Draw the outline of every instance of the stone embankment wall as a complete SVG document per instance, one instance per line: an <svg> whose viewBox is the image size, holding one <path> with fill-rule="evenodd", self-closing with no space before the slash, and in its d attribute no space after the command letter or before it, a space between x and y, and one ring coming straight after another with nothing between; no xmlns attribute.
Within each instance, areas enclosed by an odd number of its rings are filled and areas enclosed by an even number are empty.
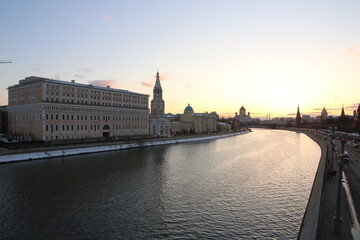
<svg viewBox="0 0 360 240"><path fill-rule="evenodd" d="M322 152L318 167L315 178L310 195L309 199L299 232L298 237L299 240L309 240L317 238L317 233L319 226L321 214L322 208L321 210L321 205L323 194L323 190L325 178L326 177L325 173L327 153L327 144L325 140L323 140L321 136L317 136L314 134L305 132L308 136L318 143L321 148L321 152Z"/></svg>
<svg viewBox="0 0 360 240"><path fill-rule="evenodd" d="M26 153L6 155L0 155L0 163L6 163L11 162L31 160L49 158L56 157L60 157L73 155L93 153L100 152L120 150L125 149L155 146L171 144L192 142L201 141L206 141L239 135L249 132L247 131L244 132L232 133L228 134L218 135L203 136L187 138L165 139L160 140L144 141L140 141L132 143L123 143L107 145L102 144L85 147L72 148L64 149L60 149L45 151L30 152Z"/></svg>

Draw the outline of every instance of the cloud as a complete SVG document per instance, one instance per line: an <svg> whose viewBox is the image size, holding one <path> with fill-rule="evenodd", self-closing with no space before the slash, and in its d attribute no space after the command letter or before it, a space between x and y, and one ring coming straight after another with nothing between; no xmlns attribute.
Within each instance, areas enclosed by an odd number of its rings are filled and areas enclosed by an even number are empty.
<svg viewBox="0 0 360 240"><path fill-rule="evenodd" d="M36 71L41 72L43 69L40 67L33 67L33 71Z"/></svg>
<svg viewBox="0 0 360 240"><path fill-rule="evenodd" d="M285 115L289 116L296 116L298 114L296 113L289 113Z"/></svg>
<svg viewBox="0 0 360 240"><path fill-rule="evenodd" d="M360 103L354 103L349 106L346 107L350 108L358 108Z"/></svg>
<svg viewBox="0 0 360 240"><path fill-rule="evenodd" d="M351 47L347 49L347 52L351 54L360 55L360 51L359 47L358 47L354 45L355 46L351 46Z"/></svg>
<svg viewBox="0 0 360 240"><path fill-rule="evenodd" d="M355 45L347 49L348 52L352 52L356 50L357 49L357 45L356 47Z"/></svg>
<svg viewBox="0 0 360 240"><path fill-rule="evenodd" d="M104 20L109 20L111 17L107 15L106 15L104 16L103 17Z"/></svg>
<svg viewBox="0 0 360 240"><path fill-rule="evenodd" d="M86 72L90 73L94 72L92 70L85 68L78 68L77 70L82 72Z"/></svg>
<svg viewBox="0 0 360 240"><path fill-rule="evenodd" d="M116 80L112 80L110 79L108 80L95 80L89 81L89 84L96 86L106 87L109 86L112 88L116 88L119 87L119 86Z"/></svg>
<svg viewBox="0 0 360 240"><path fill-rule="evenodd" d="M218 113L221 115L235 115L235 112L230 113L224 112Z"/></svg>
<svg viewBox="0 0 360 240"><path fill-rule="evenodd" d="M85 76L84 75L74 74L75 77L80 78L84 78Z"/></svg>
<svg viewBox="0 0 360 240"><path fill-rule="evenodd" d="M145 82L141 82L142 85L148 87L153 87L153 85L149 83Z"/></svg>
<svg viewBox="0 0 360 240"><path fill-rule="evenodd" d="M341 108L326 108L326 105L325 108L327 111L334 111L341 110ZM311 108L308 110L313 111L322 111L323 108Z"/></svg>

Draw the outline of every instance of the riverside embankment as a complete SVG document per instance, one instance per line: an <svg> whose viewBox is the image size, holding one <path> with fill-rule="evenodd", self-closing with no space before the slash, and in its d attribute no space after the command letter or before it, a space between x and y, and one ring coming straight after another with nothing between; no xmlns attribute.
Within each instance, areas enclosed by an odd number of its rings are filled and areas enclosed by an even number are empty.
<svg viewBox="0 0 360 240"><path fill-rule="evenodd" d="M0 156L0 163L6 163L20 161L32 160L66 156L111 151L121 150L126 149L146 147L163 145L172 144L192 142L202 141L206 141L239 135L244 134L250 132L248 131L232 133L212 135L185 137L165 138L140 141L124 142L97 143L82 145L81 144L69 147L70 146L61 146L47 147L32 149L24 149L15 151L3 152Z"/></svg>
<svg viewBox="0 0 360 240"><path fill-rule="evenodd" d="M302 240L317 239L357 239L357 231L354 227L354 221L349 210L349 204L352 198L349 192L342 192L341 199L342 235L335 235L333 231L334 229L334 222L333 218L335 214L337 201L338 179L337 177L330 177L326 175L331 166L331 147L329 139L321 135L313 133L309 131L301 131L318 143L321 148L322 153L308 203L298 235L298 239ZM339 171L336 161L337 157L334 155L333 171Z"/></svg>

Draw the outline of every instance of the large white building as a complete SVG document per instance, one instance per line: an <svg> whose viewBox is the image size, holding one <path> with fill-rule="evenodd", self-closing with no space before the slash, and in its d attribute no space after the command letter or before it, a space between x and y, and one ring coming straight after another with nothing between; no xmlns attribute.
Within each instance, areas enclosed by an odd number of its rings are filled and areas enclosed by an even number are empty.
<svg viewBox="0 0 360 240"><path fill-rule="evenodd" d="M160 82L160 77L158 72L157 71L155 85L153 91L153 98L151 102L150 126L150 135L159 136L170 136L170 129L171 127L170 120L166 118L164 113L165 109L165 103L163 99L163 93L162 88Z"/></svg>
<svg viewBox="0 0 360 240"><path fill-rule="evenodd" d="M251 122L251 119L250 112L246 113L246 110L243 105L239 110L239 115L236 115L235 118L239 120L240 123L245 125Z"/></svg>
<svg viewBox="0 0 360 240"><path fill-rule="evenodd" d="M46 141L72 139L81 139L109 137L114 138L125 136L142 135L149 135L149 120L148 95L107 87L102 87L79 83L55 80L38 77L29 77L22 80L18 84L8 87L8 100L9 106L7 107L8 115L8 133L26 136L33 140L41 140Z"/></svg>

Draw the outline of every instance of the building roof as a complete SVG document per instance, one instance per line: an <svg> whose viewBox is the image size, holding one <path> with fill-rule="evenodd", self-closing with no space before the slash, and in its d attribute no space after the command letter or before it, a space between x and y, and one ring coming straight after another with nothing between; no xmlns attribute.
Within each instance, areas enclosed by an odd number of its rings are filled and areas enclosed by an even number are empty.
<svg viewBox="0 0 360 240"><path fill-rule="evenodd" d="M145 96L150 96L147 94L145 94L133 92L126 90L120 89L110 88L110 86L106 87L99 86L95 86L91 84L75 83L75 80L72 80L71 82L46 78L31 76L19 81L19 84L13 85L8 87L8 89L22 85L29 84L36 82L42 82L55 83L69 85L80 87L84 87L89 88L103 90L113 91L125 93L140 95Z"/></svg>
<svg viewBox="0 0 360 240"><path fill-rule="evenodd" d="M188 106L184 109L184 113L188 112L189 113L194 113L194 111L192 107L191 107L189 103Z"/></svg>

